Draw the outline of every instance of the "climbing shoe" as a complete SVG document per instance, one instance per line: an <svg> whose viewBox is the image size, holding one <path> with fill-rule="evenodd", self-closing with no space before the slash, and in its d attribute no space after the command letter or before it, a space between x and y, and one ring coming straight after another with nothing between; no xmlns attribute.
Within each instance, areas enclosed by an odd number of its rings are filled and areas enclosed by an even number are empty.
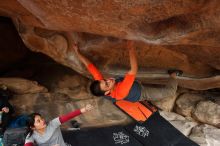
<svg viewBox="0 0 220 146"><path fill-rule="evenodd" d="M176 76L182 76L183 72L182 70L172 69L170 70L168 70L168 74L171 75L172 73L176 73Z"/></svg>

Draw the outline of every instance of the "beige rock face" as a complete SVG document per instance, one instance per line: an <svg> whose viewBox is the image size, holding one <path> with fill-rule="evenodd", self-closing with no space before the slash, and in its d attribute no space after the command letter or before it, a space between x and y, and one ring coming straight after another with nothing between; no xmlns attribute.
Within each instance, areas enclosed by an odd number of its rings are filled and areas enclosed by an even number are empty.
<svg viewBox="0 0 220 146"><path fill-rule="evenodd" d="M44 87L40 85L36 82L20 78L0 78L0 84L7 86L8 89L18 94L37 93L40 92L47 92L47 89Z"/></svg>
<svg viewBox="0 0 220 146"><path fill-rule="evenodd" d="M213 125L219 127L220 127L220 105L217 104L213 102L209 101L202 101L198 103L195 109L195 110L192 115L193 116L198 120L204 123L209 123L207 124Z"/></svg>
<svg viewBox="0 0 220 146"><path fill-rule="evenodd" d="M219 16L220 5L219 1L213 0L186 1L184 0L174 1L170 0L160 1L145 0L127 1L124 0L120 1L116 0L112 1L99 1L95 0L87 1L59 1L45 0L39 1L35 0L31 1L23 0L10 0L0 4L0 15L12 18L16 27L26 46L32 50L37 52L41 52L51 57L58 62L65 65L86 76L88 76L86 69L82 67L70 46L70 39L80 43L80 50L96 64L105 75L123 75L127 70L129 65L128 56L125 49L125 44L121 39L126 39L135 40L135 45L138 49L139 72L138 77L143 81L150 83L152 79L154 83L163 83L160 79L167 79L166 70L172 68L176 68L184 71L184 76L198 78L204 78L204 80L200 80L188 78L181 78L180 86L198 90L203 90L220 87L219 82L219 76L211 78L206 78L216 74L220 68L219 51L219 26L220 21ZM64 32L72 32L72 38L67 38Z"/></svg>
<svg viewBox="0 0 220 146"><path fill-rule="evenodd" d="M191 117L192 110L193 112L194 110L196 105L199 101L204 100L204 96L203 98L202 95L194 94L186 93L184 94L179 96L177 100L176 101L176 112L184 116Z"/></svg>
<svg viewBox="0 0 220 146"><path fill-rule="evenodd" d="M10 101L13 106L15 107L17 115L22 114L29 114L33 112L37 112L43 115L46 119L48 121L56 117L61 115L72 111L76 109L84 107L87 104L92 104L95 108L91 111L80 116L74 119L81 123L81 127L97 127L108 126L112 125L125 124L132 121L132 120L116 107L109 101L102 98L92 98L85 100L81 100L75 101L73 100L68 96L64 94L52 93L33 93L35 94L30 94L18 95L14 96L12 100ZM72 126L68 123L64 125L64 128L68 128Z"/></svg>
<svg viewBox="0 0 220 146"><path fill-rule="evenodd" d="M65 72L63 69L62 72L64 73L60 73L59 67L55 73L51 76L46 79L50 83L49 90L41 90L46 88L32 81L20 78L0 78L0 83L4 83L4 85L8 87L9 90L14 91L15 95L11 98L10 103L14 107L16 112L15 115L25 114L29 114L33 112L38 112L43 115L46 119L48 121L56 117L61 115L83 107L87 104L91 104L95 107L91 112L81 115L74 119L81 123L81 127L100 127L113 125L124 124L131 122L130 118L116 107L112 102L101 97L98 98L91 95L86 89L88 79L85 78L76 73ZM64 125L63 124L63 128L68 128L72 126L68 123ZM52 68L49 70L53 70Z"/></svg>
<svg viewBox="0 0 220 146"><path fill-rule="evenodd" d="M56 93L66 94L67 95L71 98L76 100L83 99L87 99L92 98L94 97L90 94L89 93L88 85L90 84L90 81L87 79L77 74L75 75L67 75L61 76L59 80L56 85L55 84L52 90L52 91Z"/></svg>
<svg viewBox="0 0 220 146"><path fill-rule="evenodd" d="M199 124L192 119L189 119L185 118L182 116L172 112L160 111L161 116L165 118L167 120L176 128L182 133L186 136L188 136L191 132L192 128L198 125Z"/></svg>
<svg viewBox="0 0 220 146"><path fill-rule="evenodd" d="M220 133L220 129L217 128L206 124L202 125L200 125L195 127L192 129L192 133L190 134L189 138L194 141L201 146L216 146L220 145L220 141L219 139Z"/></svg>

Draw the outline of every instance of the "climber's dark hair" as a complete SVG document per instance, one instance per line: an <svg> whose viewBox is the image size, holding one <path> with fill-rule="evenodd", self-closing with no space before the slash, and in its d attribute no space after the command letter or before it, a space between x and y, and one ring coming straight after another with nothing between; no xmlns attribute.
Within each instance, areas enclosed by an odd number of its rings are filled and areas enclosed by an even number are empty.
<svg viewBox="0 0 220 146"><path fill-rule="evenodd" d="M26 123L27 128L26 135L28 135L30 137L33 133L33 129L32 128L34 127L35 119L36 116L40 116L41 118L41 114L37 113L33 113L29 115L28 116Z"/></svg>
<svg viewBox="0 0 220 146"><path fill-rule="evenodd" d="M93 95L98 96L104 96L105 95L105 91L102 91L100 87L100 81L98 80L96 80L92 82L90 86L90 90Z"/></svg>

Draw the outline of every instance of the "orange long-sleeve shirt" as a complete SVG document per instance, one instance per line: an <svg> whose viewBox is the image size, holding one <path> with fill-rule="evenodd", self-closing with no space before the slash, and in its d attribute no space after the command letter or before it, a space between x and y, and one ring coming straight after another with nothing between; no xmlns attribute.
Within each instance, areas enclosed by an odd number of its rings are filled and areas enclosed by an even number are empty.
<svg viewBox="0 0 220 146"><path fill-rule="evenodd" d="M131 74L126 74L123 80L115 84L114 90L110 93L111 94L107 96L112 96L110 97L117 99L115 100L120 100L125 98L128 95L131 88L135 79L135 75ZM104 79L101 73L100 72L93 64L89 64L87 67L88 70L92 75L95 80L100 80Z"/></svg>

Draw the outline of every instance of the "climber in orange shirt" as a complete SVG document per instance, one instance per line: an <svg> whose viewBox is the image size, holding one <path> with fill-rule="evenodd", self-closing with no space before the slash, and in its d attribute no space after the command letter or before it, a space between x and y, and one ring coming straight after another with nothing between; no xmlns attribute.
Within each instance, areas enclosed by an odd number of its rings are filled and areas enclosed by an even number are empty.
<svg viewBox="0 0 220 146"><path fill-rule="evenodd" d="M127 41L127 47L129 51L130 62L131 68L127 73L124 78L120 78L114 79L116 78L111 78L105 79L96 67L92 64L90 60L89 60L85 57L79 52L79 48L75 45L74 44L74 48L79 58L82 62L87 68L90 73L91 73L95 80L91 85L90 88L91 92L96 96L104 96L113 100L121 100L123 99L131 101L138 101L140 97L140 92L141 88L140 84L135 81L136 74L138 69L136 55L135 49L133 41Z"/></svg>
<svg viewBox="0 0 220 146"><path fill-rule="evenodd" d="M177 87L177 81L175 80L176 76L180 72L176 70L170 73L172 79L170 80L165 88L161 88L157 89L155 88L151 90L145 89L145 87L135 80L138 68L137 62L136 53L133 41L127 41L127 48L129 52L130 64L130 70L126 73L124 77L120 78L109 78L105 79L100 72L91 62L91 61L81 54L77 45L73 43L73 48L75 51L81 62L85 65L88 70L92 75L95 81L91 84L90 89L92 94L96 96L103 96L107 98L112 100L114 102L118 100L126 100L132 102L136 102L140 100L159 100L163 98L167 97L176 93Z"/></svg>

